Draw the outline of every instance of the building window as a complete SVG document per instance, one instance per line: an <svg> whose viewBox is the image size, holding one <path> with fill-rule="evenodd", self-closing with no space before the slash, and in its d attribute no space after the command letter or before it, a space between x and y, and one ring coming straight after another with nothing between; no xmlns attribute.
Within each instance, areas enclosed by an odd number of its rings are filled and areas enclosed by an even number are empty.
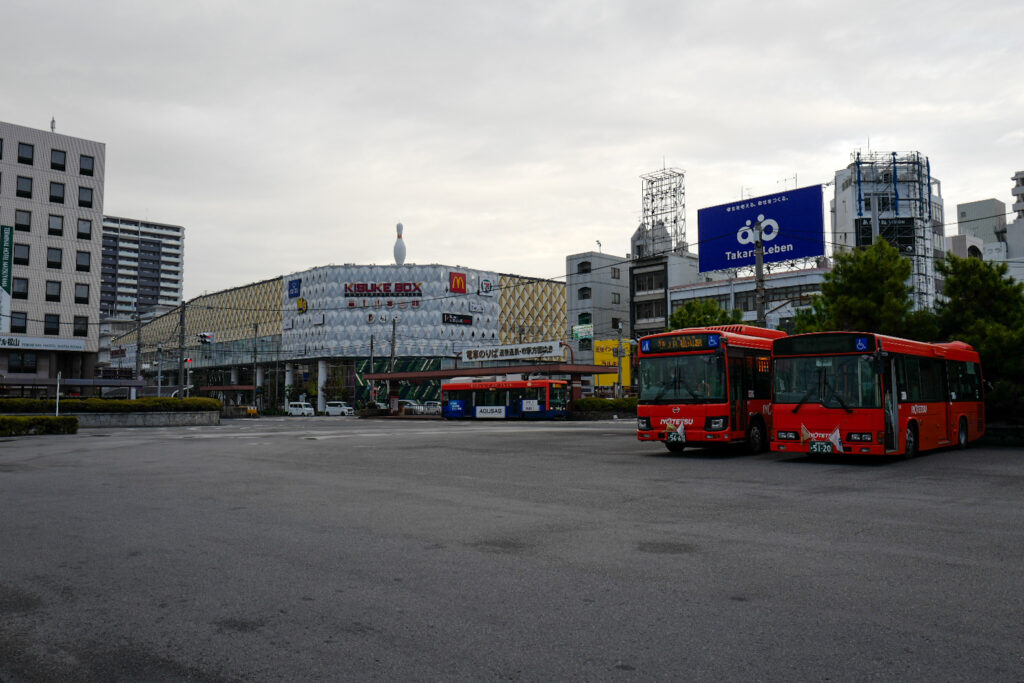
<svg viewBox="0 0 1024 683"><path fill-rule="evenodd" d="M76 257L76 270L89 273L91 265L91 256L89 252L84 252L78 251Z"/></svg>
<svg viewBox="0 0 1024 683"><path fill-rule="evenodd" d="M31 226L31 212L26 210L15 210L15 230L30 232Z"/></svg>
<svg viewBox="0 0 1024 683"><path fill-rule="evenodd" d="M582 287L578 289L578 299L581 300L591 299L592 295L592 290L588 287Z"/></svg>
<svg viewBox="0 0 1024 683"><path fill-rule="evenodd" d="M3 156L3 140L4 139L0 138L0 160L2 160Z"/></svg>
<svg viewBox="0 0 1024 683"><path fill-rule="evenodd" d="M16 196L23 198L32 198L32 179L28 177L18 176L17 179Z"/></svg>
<svg viewBox="0 0 1024 683"><path fill-rule="evenodd" d="M92 231L92 220L79 218L78 221L77 237L81 239L91 239Z"/></svg>
<svg viewBox="0 0 1024 683"><path fill-rule="evenodd" d="M94 157L87 155L80 155L80 174L84 176L94 176Z"/></svg>
<svg viewBox="0 0 1024 683"><path fill-rule="evenodd" d="M657 291L665 289L665 271L657 271L655 272L636 274L634 278L634 291L639 292Z"/></svg>
<svg viewBox="0 0 1024 683"><path fill-rule="evenodd" d="M12 281L12 298L17 299L28 299L28 278L19 278L15 277Z"/></svg>
<svg viewBox="0 0 1024 683"><path fill-rule="evenodd" d="M616 267L611 267L611 278L617 280L621 278L621 272L620 268Z"/></svg>
<svg viewBox="0 0 1024 683"><path fill-rule="evenodd" d="M54 236L63 236L63 223L64 221L63 216L57 215L49 215L48 228L48 234Z"/></svg>
<svg viewBox="0 0 1024 683"><path fill-rule="evenodd" d="M51 152L51 170L66 171L66 152L62 150L52 149Z"/></svg>
<svg viewBox="0 0 1024 683"><path fill-rule="evenodd" d="M592 314L588 312L578 314L578 325L585 325L592 324Z"/></svg>
<svg viewBox="0 0 1024 683"><path fill-rule="evenodd" d="M29 265L29 256L30 254L29 245L14 243L13 263L17 265Z"/></svg>
<svg viewBox="0 0 1024 683"><path fill-rule="evenodd" d="M64 204L65 196L65 186L63 183L55 182L50 182L50 202L55 203Z"/></svg>
<svg viewBox="0 0 1024 683"><path fill-rule="evenodd" d="M62 249L50 247L51 248L47 248L47 268L60 269L62 266Z"/></svg>
<svg viewBox="0 0 1024 683"><path fill-rule="evenodd" d="M592 346L592 339L589 338L579 339L579 351L591 351L593 347Z"/></svg>
<svg viewBox="0 0 1024 683"><path fill-rule="evenodd" d="M79 336L83 337L88 336L88 318L85 316L74 316L73 333L74 336Z"/></svg>
<svg viewBox="0 0 1024 683"><path fill-rule="evenodd" d="M591 273L591 262L587 261L578 262L577 271L578 274L586 274Z"/></svg>
<svg viewBox="0 0 1024 683"><path fill-rule="evenodd" d="M92 208L93 204L93 189L86 187L79 187L78 203L79 207L88 208Z"/></svg>
<svg viewBox="0 0 1024 683"><path fill-rule="evenodd" d="M622 327L622 323L620 318L613 317L611 320L612 329L617 331Z"/></svg>
<svg viewBox="0 0 1024 683"><path fill-rule="evenodd" d="M33 165L34 161L34 147L32 144L24 143L19 143L18 148L18 162L27 165Z"/></svg>
<svg viewBox="0 0 1024 683"><path fill-rule="evenodd" d="M35 373L37 370L37 354L31 353L11 352L8 357L8 372L13 373Z"/></svg>
<svg viewBox="0 0 1024 683"><path fill-rule="evenodd" d="M10 324L12 333L26 333L27 327L27 314L24 312L11 312L11 322Z"/></svg>
<svg viewBox="0 0 1024 683"><path fill-rule="evenodd" d="M59 335L60 321L60 316L57 314L44 314L44 335Z"/></svg>
<svg viewBox="0 0 1024 683"><path fill-rule="evenodd" d="M47 281L46 284L45 300L49 302L59 302L61 298L61 281Z"/></svg>
<svg viewBox="0 0 1024 683"><path fill-rule="evenodd" d="M620 304L621 302L621 297L620 293L616 292L612 292L612 303L615 304Z"/></svg>
<svg viewBox="0 0 1024 683"><path fill-rule="evenodd" d="M75 283L75 304L89 304L89 285L84 283Z"/></svg>

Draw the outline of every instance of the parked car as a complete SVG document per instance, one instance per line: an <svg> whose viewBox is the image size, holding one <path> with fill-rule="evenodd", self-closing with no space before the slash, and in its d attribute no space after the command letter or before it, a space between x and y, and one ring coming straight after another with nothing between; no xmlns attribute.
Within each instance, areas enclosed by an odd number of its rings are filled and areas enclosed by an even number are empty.
<svg viewBox="0 0 1024 683"><path fill-rule="evenodd" d="M326 403L325 411L326 415L333 416L354 416L354 410L347 402L341 401L330 401Z"/></svg>
<svg viewBox="0 0 1024 683"><path fill-rule="evenodd" d="M442 415L442 409L440 401L425 401L423 405L424 410L424 414L433 415Z"/></svg>
<svg viewBox="0 0 1024 683"><path fill-rule="evenodd" d="M404 408L404 413L407 415L415 415L424 414L424 409L423 405L414 400L404 399L399 399L399 407L400 413Z"/></svg>
<svg viewBox="0 0 1024 683"><path fill-rule="evenodd" d="M294 402L286 404L286 413L290 416L315 416L315 411L311 404L307 402Z"/></svg>

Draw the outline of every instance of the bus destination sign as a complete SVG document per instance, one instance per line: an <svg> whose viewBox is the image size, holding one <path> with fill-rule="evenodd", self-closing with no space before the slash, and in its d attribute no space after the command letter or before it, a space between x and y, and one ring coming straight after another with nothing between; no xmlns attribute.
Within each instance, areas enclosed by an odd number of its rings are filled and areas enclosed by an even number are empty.
<svg viewBox="0 0 1024 683"><path fill-rule="evenodd" d="M646 353L665 353L712 350L719 348L720 344L720 335L712 332L707 334L691 334L660 336L641 340L641 352Z"/></svg>

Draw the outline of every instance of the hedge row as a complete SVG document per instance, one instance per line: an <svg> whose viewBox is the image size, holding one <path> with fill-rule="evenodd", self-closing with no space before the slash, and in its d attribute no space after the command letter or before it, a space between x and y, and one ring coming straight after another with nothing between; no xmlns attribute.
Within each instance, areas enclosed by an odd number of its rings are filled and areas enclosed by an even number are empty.
<svg viewBox="0 0 1024 683"><path fill-rule="evenodd" d="M110 399L65 399L60 402L60 412L75 413L118 413L141 412L177 412L220 411L223 403L217 399L195 397L182 400L165 397L151 397L134 400ZM39 413L54 413L56 409L56 401L52 399L0 399L0 414Z"/></svg>
<svg viewBox="0 0 1024 683"><path fill-rule="evenodd" d="M0 436L14 436L40 434L74 434L78 432L79 421L77 417L32 416L28 417L18 417L0 416Z"/></svg>
<svg viewBox="0 0 1024 683"><path fill-rule="evenodd" d="M572 404L572 410L578 412L594 412L617 411L623 412L636 411L637 407L637 398L633 397L629 398L607 399L601 398L589 397L574 400Z"/></svg>

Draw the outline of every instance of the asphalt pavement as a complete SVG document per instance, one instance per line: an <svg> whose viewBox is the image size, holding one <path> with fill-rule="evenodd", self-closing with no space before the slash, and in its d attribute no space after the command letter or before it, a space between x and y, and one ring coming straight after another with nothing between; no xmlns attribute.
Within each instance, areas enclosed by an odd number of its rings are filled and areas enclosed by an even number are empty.
<svg viewBox="0 0 1024 683"><path fill-rule="evenodd" d="M0 681L565 680L912 680L1024 681L1024 451L1007 448L944 450L897 462L813 459L784 454L690 451L678 456L636 440L633 421L529 423L370 420L319 417L236 420L214 427L84 430L77 435L0 438Z"/></svg>

